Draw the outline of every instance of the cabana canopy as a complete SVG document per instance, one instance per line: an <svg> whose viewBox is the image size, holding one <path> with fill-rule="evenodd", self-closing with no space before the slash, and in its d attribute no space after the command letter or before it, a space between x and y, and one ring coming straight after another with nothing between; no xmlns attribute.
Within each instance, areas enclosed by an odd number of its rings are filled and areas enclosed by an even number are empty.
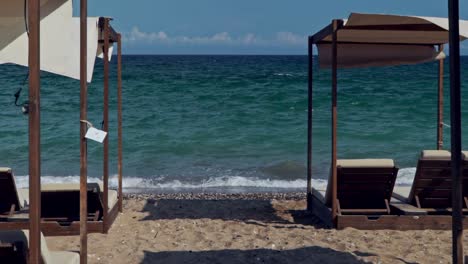
<svg viewBox="0 0 468 264"><path fill-rule="evenodd" d="M41 0L41 39L40 43L41 61L41 70L68 77L79 80L80 78L80 55L77 51L80 47L80 19L72 17L72 0ZM24 2L15 0L0 1L0 34L2 37L0 40L0 64L5 63L11 63L24 66L28 66L28 37L27 28L25 24L24 9ZM88 18L87 45L88 54L97 54L94 56L87 56L87 82L91 82L93 74L96 56L103 58L102 49L103 41L99 17ZM109 61L112 54L112 47L109 50Z"/></svg>
<svg viewBox="0 0 468 264"><path fill-rule="evenodd" d="M337 36L338 68L351 68L377 66L388 66L406 64L416 64L445 58L445 54L434 46L449 43L449 31L448 20L444 18L374 14L351 13L348 19L339 20ZM325 68L330 68L332 63L332 40L333 28L331 23L311 37L312 43L317 45L319 58L319 66ZM460 40L468 39L468 21L460 21Z"/></svg>

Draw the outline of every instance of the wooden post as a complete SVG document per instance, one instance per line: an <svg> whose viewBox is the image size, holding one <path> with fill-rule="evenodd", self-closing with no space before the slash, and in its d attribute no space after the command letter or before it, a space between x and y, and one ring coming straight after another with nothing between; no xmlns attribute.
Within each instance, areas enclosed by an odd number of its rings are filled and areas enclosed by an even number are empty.
<svg viewBox="0 0 468 264"><path fill-rule="evenodd" d="M332 115L332 143L331 158L332 182L327 184L332 184L332 219L335 227L337 223L337 60L338 52L337 48L338 44L337 42L338 20L333 20L332 23L333 28L332 37L332 103L331 107Z"/></svg>
<svg viewBox="0 0 468 264"><path fill-rule="evenodd" d="M443 90L444 80L444 59L440 59L442 60L439 60L438 69L438 110L437 131L437 149L440 150L443 148L443 99L444 94ZM443 52L444 48L444 44L440 44L438 47L439 52Z"/></svg>
<svg viewBox="0 0 468 264"><path fill-rule="evenodd" d="M123 212L123 199L122 182L123 178L122 165L123 156L122 151L122 47L121 34L118 34L118 67L117 72L118 78L118 183L119 205L118 203L119 208L119 212Z"/></svg>
<svg viewBox="0 0 468 264"><path fill-rule="evenodd" d="M461 89L460 66L459 19L459 0L449 0L449 41L450 54L449 58L450 64L450 84L451 140L451 145L452 183L452 232L453 254L453 264L464 263L463 244L463 236L462 185L461 148L462 139L461 135Z"/></svg>
<svg viewBox="0 0 468 264"><path fill-rule="evenodd" d="M40 143L40 0L28 0L29 47L28 49L29 57L29 147L29 195L30 199L29 220L29 263L34 264L41 264L41 231L40 227L41 219L41 166Z"/></svg>
<svg viewBox="0 0 468 264"><path fill-rule="evenodd" d="M312 211L312 123L313 99L312 95L313 87L313 46L312 39L310 36L308 39L308 139L307 144L308 142L307 149L307 210Z"/></svg>
<svg viewBox="0 0 468 264"><path fill-rule="evenodd" d="M109 110L109 59L108 55L109 45L109 19L105 17L104 22L103 30L104 44L103 51L104 81L104 85L103 112L103 130L108 133L103 143L103 189L103 217L104 233L107 233L108 229L108 213L109 209L108 204L108 186L109 166L108 162L109 148L109 120L108 116Z"/></svg>
<svg viewBox="0 0 468 264"><path fill-rule="evenodd" d="M85 136L87 129L87 124L80 121L80 264L87 264L87 184L87 142ZM80 120L87 120L87 44L87 0L80 0Z"/></svg>

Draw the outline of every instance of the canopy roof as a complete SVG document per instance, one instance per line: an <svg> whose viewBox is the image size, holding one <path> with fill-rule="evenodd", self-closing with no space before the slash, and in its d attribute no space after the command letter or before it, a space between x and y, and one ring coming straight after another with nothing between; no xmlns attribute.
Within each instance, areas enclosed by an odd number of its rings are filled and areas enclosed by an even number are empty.
<svg viewBox="0 0 468 264"><path fill-rule="evenodd" d="M41 70L61 75L75 79L80 79L80 35L79 18L72 17L72 0L41 0L41 39L40 43L41 61ZM28 66L28 36L24 11L24 1L12 0L2 0L0 3L0 36L0 64L5 63L11 63L24 66ZM87 81L91 82L93 74L95 61L96 56L102 57L102 39L100 18L95 17L93 18L88 18L88 54ZM111 28L111 44L116 36L115 31ZM109 59L111 58L112 48L109 48Z"/></svg>
<svg viewBox="0 0 468 264"><path fill-rule="evenodd" d="M436 50L434 46L449 43L449 32L448 19L444 18L374 14L366 14L352 13L348 19L338 20L337 42L338 46L338 67L345 68L375 66L382 66L419 63L445 58L444 54ZM333 26L331 24L310 37L313 44L317 44L319 52L320 67L330 67L331 59L331 47L333 31ZM468 21L460 20L460 41L468 39Z"/></svg>

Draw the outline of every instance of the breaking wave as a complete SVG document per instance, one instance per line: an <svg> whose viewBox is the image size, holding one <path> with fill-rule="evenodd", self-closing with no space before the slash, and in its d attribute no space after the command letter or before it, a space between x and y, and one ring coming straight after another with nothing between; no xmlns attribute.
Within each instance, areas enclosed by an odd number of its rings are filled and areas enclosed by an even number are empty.
<svg viewBox="0 0 468 264"><path fill-rule="evenodd" d="M168 181L163 178L124 177L123 182L123 188L128 191L135 190L175 190L179 189L200 190L208 188L212 189L247 188L251 190L256 188L264 190L269 189L275 190L300 189L305 190L308 182L304 179L289 180L269 179L263 179L250 177L234 176L224 176L222 177L214 177L198 182L187 182L180 180L172 180ZM396 185L411 185L413 180L416 168L402 168L399 172ZM42 176L42 183L79 183L79 176ZM28 188L28 176L16 176L17 188ZM312 184L314 188L323 190L326 189L327 180L323 179L314 179ZM109 178L109 184L110 188L117 188L118 184L118 180L116 175ZM89 177L87 182L100 182L99 178Z"/></svg>

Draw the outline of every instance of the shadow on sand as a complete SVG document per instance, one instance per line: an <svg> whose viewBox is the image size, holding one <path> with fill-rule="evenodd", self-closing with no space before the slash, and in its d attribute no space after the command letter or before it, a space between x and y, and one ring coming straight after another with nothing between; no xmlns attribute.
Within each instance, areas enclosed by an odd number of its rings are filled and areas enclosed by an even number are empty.
<svg viewBox="0 0 468 264"><path fill-rule="evenodd" d="M145 251L144 254L143 264L156 263L161 264L178 263L191 264L189 263L200 264L207 264L216 263L229 264L272 263L293 263L297 264L324 263L345 263L349 264L358 263L370 263L358 259L358 257L350 253L341 252L330 249L315 246L283 251L266 249L244 250L228 250L206 251L195 252L193 251L170 251L157 253Z"/></svg>
<svg viewBox="0 0 468 264"><path fill-rule="evenodd" d="M313 216L302 210L289 211L279 211L274 208L271 201L265 200L206 200L176 199L169 199L153 200L149 199L141 211L149 214L140 221L145 221L179 219L215 219L237 221L241 221L254 224L266 223L287 224L298 224L313 225L319 228L324 226Z"/></svg>

